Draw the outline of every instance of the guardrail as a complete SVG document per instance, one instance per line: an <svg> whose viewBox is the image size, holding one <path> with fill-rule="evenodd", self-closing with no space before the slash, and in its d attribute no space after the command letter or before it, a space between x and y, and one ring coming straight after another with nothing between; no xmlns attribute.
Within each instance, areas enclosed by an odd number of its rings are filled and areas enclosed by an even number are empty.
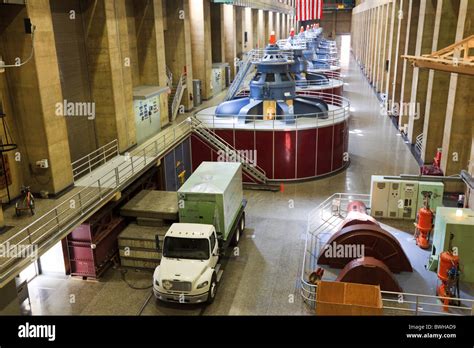
<svg viewBox="0 0 474 348"><path fill-rule="evenodd" d="M272 119L266 119L266 115L245 115L246 120L245 124L241 122L244 115L234 114L228 114L216 116L214 111L210 112L206 109L194 115L208 127L215 129L251 129L280 130L287 129L289 124L293 128L299 129L312 128L338 123L347 119L350 115L350 104L348 99L334 94L302 89L297 91L297 96L304 96L307 98L318 98L323 100L330 105L329 111L300 114L277 115ZM240 92L238 96L247 96L249 91Z"/></svg>
<svg viewBox="0 0 474 348"><path fill-rule="evenodd" d="M308 217L308 226L306 236L302 270L300 282L301 286L300 293L304 301L310 308L315 309L316 305L317 284L309 283L309 276L317 267L317 259L321 250L332 235L338 231L346 215L347 207L348 203L355 200L363 201L369 207L370 196L365 194L336 193L332 195L311 211ZM384 313L388 315L474 315L474 300L468 299L448 298L451 300L460 301L461 306L445 305L438 300L446 298L437 296L400 292L381 291Z"/></svg>
<svg viewBox="0 0 474 348"><path fill-rule="evenodd" d="M81 177L91 172L98 167L104 164L119 154L118 141L115 139L109 143L97 149L85 156L71 163L73 175L73 180L75 181Z"/></svg>
<svg viewBox="0 0 474 348"><path fill-rule="evenodd" d="M424 136L422 132L421 134L419 134L416 138L416 145L415 143L416 148L421 155L423 144L423 136Z"/></svg>
<svg viewBox="0 0 474 348"><path fill-rule="evenodd" d="M124 156L124 161L110 171L77 192L27 226L18 231L0 244L0 248L5 251L4 255L13 254L13 250L36 247L37 252L36 258L56 242L65 236L69 231L108 201L122 188L132 181L134 176L139 174L156 163L156 159L163 155L173 146L190 134L192 127L188 119L175 126L164 130L142 148L133 151ZM30 258L10 257L1 257L0 262L0 287L2 287L32 261Z"/></svg>
<svg viewBox="0 0 474 348"><path fill-rule="evenodd" d="M176 89L171 108L171 121L175 120L178 113L181 101L184 93L184 89L187 88L187 74L183 73L180 78L177 86Z"/></svg>

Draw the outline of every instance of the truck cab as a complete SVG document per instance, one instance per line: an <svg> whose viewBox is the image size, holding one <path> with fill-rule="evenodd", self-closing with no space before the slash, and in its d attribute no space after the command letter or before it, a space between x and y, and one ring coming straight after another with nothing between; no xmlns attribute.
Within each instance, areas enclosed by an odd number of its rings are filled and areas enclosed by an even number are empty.
<svg viewBox="0 0 474 348"><path fill-rule="evenodd" d="M189 223L174 223L167 232L163 242L161 263L155 270L153 278L153 289L155 297L163 301L185 303L201 303L205 302L212 303L215 297L217 285L217 271L219 256L219 249L216 231L214 225Z"/></svg>

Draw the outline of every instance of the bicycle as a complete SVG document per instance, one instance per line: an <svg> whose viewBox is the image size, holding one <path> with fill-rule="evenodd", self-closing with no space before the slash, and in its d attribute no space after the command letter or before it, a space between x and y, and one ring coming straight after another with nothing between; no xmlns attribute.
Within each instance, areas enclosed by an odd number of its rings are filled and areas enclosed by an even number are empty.
<svg viewBox="0 0 474 348"><path fill-rule="evenodd" d="M19 202L16 202L15 206L15 210L16 216L20 216L23 210L30 210L32 216L33 215L35 214L35 206L34 197L30 190L30 186L22 186L21 191L21 193L23 196Z"/></svg>

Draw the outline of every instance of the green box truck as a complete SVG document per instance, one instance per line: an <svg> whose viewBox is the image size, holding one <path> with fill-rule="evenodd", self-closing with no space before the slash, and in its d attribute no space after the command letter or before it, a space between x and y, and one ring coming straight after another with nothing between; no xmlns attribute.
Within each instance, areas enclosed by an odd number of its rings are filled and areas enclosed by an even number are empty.
<svg viewBox="0 0 474 348"><path fill-rule="evenodd" d="M174 223L166 233L163 243L163 253L160 266L155 269L154 278L154 294L159 300L186 303L212 302L215 297L218 282L222 274L220 259L229 246L237 246L245 227L245 208L246 202L243 198L242 177L241 163L229 162L203 162L188 179L178 191L179 223Z"/></svg>

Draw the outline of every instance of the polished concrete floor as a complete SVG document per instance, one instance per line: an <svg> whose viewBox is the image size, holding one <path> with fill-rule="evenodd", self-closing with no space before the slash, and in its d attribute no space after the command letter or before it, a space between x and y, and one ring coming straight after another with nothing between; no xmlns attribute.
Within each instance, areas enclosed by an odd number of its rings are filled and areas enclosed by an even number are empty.
<svg viewBox="0 0 474 348"><path fill-rule="evenodd" d="M246 191L245 195L248 200L247 213L247 226L245 237L240 241L240 255L229 258L214 304L210 306L182 306L159 303L151 296L151 288L141 290L133 289L123 280L119 269L110 268L99 282L93 282L57 277L39 276L30 283L30 292L32 299L31 314L52 314L157 315L217 315L265 315L306 314L310 312L299 296L299 279L301 272L304 242L308 213L329 196L337 192L370 193L370 176L374 174L396 175L402 173L418 173L418 166L409 149L388 118L380 114L379 102L354 60L349 57L348 47L343 45L345 86L345 96L350 99L352 110L350 142L350 152L351 164L347 170L334 176L314 181L284 184L282 192ZM129 270L125 276L126 280L135 287L145 288L150 285L151 273Z"/></svg>

